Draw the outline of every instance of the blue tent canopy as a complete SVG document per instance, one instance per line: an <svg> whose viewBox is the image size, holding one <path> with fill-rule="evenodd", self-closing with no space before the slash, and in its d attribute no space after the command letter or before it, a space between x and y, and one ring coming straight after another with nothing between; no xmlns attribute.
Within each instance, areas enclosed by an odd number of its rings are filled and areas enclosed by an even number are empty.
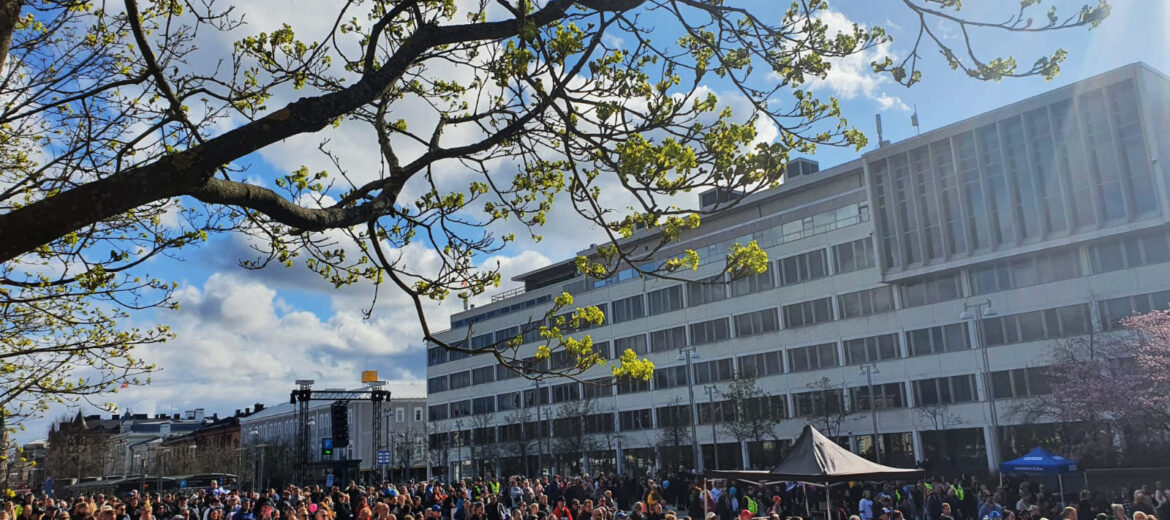
<svg viewBox="0 0 1170 520"><path fill-rule="evenodd" d="M1025 455L1017 459L1001 463L1000 472L1005 473L1042 474L1053 474L1070 473L1079 471L1077 462L1052 453L1042 447L1037 447Z"/></svg>

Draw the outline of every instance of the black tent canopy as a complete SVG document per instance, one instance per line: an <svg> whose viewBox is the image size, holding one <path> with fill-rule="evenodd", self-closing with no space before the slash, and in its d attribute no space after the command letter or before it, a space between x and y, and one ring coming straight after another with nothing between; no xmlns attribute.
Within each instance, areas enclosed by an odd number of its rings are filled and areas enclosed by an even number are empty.
<svg viewBox="0 0 1170 520"><path fill-rule="evenodd" d="M803 430L783 460L770 471L750 470L712 471L711 477L733 479L762 484L781 482L804 482L828 486L834 483L853 481L910 478L920 476L925 471L918 468L908 469L891 467L875 463L857 455L840 446L806 423ZM827 511L832 511L828 490L826 490Z"/></svg>

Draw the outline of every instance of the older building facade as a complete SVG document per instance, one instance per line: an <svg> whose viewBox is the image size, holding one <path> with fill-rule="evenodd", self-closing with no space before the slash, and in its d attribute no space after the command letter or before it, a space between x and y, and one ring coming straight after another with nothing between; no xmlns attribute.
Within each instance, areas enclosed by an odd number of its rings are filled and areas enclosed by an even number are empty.
<svg viewBox="0 0 1170 520"><path fill-rule="evenodd" d="M875 148L857 160L822 170L805 161L776 189L742 198L734 207L704 218L703 226L663 253L663 259L689 248L700 252L704 264L687 276L698 282L718 277L728 245L756 240L772 260L767 273L721 285L642 278L629 270L604 281L578 277L571 259L517 277L525 286L478 308L455 314L443 339L485 345L523 334L522 355L534 354L539 337L533 332L557 293L571 292L577 305L599 305L607 313L607 323L588 332L610 358L629 348L653 360L657 369L652 382L614 384L603 367L585 376L599 384L551 380L538 385L496 365L490 356L466 356L431 347L428 352L428 415L434 430L429 446L444 453L456 474L586 468L637 471L653 467L696 467L690 440L690 395L694 394L698 440L705 468L767 467L807 422L871 458L875 424L884 463L925 463L939 471L983 471L1059 433L1012 405L1047 390L1044 371L1054 341L1109 331L1121 316L1170 305L1170 186L1158 158L1170 151L1170 80L1137 63L909 139ZM724 427L730 418L722 394L736 374L753 374L769 397L763 406L783 418L769 439L736 441ZM484 465L481 440L490 444L497 466ZM588 443L564 442L583 431Z"/></svg>

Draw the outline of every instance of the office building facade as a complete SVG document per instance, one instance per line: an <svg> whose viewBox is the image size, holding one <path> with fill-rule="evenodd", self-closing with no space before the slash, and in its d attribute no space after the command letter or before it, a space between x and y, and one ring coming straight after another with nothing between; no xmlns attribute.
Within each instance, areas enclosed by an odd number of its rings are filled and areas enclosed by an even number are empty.
<svg viewBox="0 0 1170 520"><path fill-rule="evenodd" d="M661 252L663 259L693 248L704 259L689 283L642 277L629 268L604 281L578 276L571 258L515 278L525 285L486 305L455 314L443 340L483 347L522 334L521 356L531 356L539 343L533 328L561 291L573 293L576 306L599 305L608 319L588 332L606 357L631 349L655 362L655 376L649 382L611 382L604 366L583 375L588 384L565 380L531 381L496 365L492 356L456 354L435 346L428 350L428 413L431 449L447 452L444 465L456 474L532 472L535 468L643 471L652 467L767 468L808 422L858 452L872 457L875 426L883 462L906 465L924 461L939 471L983 471L1057 433L1017 404L1048 391L1045 370L1055 343L1112 330L1121 316L1170 305L1170 185L1158 159L1170 149L1170 79L1137 63L912 138L874 148L857 159L825 170L803 161L778 188L741 198L734 206L705 217L703 226ZM721 396L737 373L753 374L768 397L758 405L783 418L767 438L736 440L725 427L732 409ZM728 245L755 240L770 256L767 273L730 281L721 272ZM691 455L692 392L702 464ZM635 235L627 248L653 238Z"/></svg>

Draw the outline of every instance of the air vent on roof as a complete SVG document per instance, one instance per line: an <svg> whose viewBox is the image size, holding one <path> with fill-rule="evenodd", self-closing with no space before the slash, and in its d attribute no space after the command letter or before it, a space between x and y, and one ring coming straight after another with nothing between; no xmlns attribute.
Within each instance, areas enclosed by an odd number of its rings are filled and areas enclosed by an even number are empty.
<svg viewBox="0 0 1170 520"><path fill-rule="evenodd" d="M816 174L819 170L819 163L815 161L805 158L796 158L789 161L786 171L788 177L793 178L801 176Z"/></svg>
<svg viewBox="0 0 1170 520"><path fill-rule="evenodd" d="M700 194L700 205L701 209L707 209L718 204L724 204L738 199L743 197L744 193L740 191L722 188L717 188L706 191Z"/></svg>

